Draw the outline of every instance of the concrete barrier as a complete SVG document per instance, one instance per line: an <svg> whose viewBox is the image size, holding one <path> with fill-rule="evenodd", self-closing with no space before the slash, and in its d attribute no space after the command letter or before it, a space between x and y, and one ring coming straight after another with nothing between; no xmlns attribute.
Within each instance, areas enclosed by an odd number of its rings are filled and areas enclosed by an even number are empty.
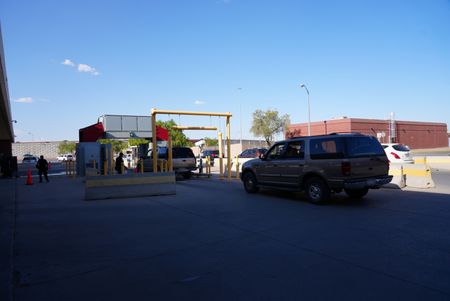
<svg viewBox="0 0 450 301"><path fill-rule="evenodd" d="M387 184L382 187L390 188L399 189L406 187L406 182L405 175L403 171L403 166L400 164L392 164L391 162L389 170L389 175L390 175L394 176L390 183Z"/></svg>
<svg viewBox="0 0 450 301"><path fill-rule="evenodd" d="M439 169L450 170L450 156L427 156L423 157L414 157L414 162L417 164L426 164L430 166L432 168Z"/></svg>
<svg viewBox="0 0 450 301"><path fill-rule="evenodd" d="M406 186L410 187L419 188L430 188L435 187L434 181L432 179L431 168L426 164L408 164L403 166L403 172L406 177Z"/></svg>
<svg viewBox="0 0 450 301"><path fill-rule="evenodd" d="M176 189L175 172L165 172L163 173L126 174L124 175L97 176L87 176L85 179L85 199L87 200L134 197L146 196L167 195L176 194Z"/></svg>

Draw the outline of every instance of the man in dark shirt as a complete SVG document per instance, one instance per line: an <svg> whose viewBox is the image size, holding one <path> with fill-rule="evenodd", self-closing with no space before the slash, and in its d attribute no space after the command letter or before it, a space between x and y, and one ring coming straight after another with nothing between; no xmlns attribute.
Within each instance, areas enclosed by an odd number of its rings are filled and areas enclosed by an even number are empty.
<svg viewBox="0 0 450 301"><path fill-rule="evenodd" d="M123 153L121 152L117 158L115 164L115 170L116 170L118 174L122 174L123 164L124 163L123 158Z"/></svg>
<svg viewBox="0 0 450 301"><path fill-rule="evenodd" d="M36 165L36 167L38 170L39 177L40 181L41 184L42 182L42 176L43 174L45 178L47 183L49 182L48 175L48 164L47 160L45 160L43 155L41 155Z"/></svg>

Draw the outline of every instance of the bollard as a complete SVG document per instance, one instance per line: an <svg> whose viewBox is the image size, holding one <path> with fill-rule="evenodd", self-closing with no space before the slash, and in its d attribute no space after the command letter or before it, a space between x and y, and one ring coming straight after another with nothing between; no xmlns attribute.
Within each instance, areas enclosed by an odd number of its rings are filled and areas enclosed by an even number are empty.
<svg viewBox="0 0 450 301"><path fill-rule="evenodd" d="M224 179L223 168L223 158L219 158L220 174L220 179Z"/></svg>
<svg viewBox="0 0 450 301"><path fill-rule="evenodd" d="M209 177L210 177L211 171L211 158L212 157L208 156L206 158L206 172L208 176Z"/></svg>
<svg viewBox="0 0 450 301"><path fill-rule="evenodd" d="M124 174L125 167L123 161L121 164L121 174Z"/></svg>
<svg viewBox="0 0 450 301"><path fill-rule="evenodd" d="M239 165L238 156L235 157L236 169L236 179L239 179L240 178L239 167L240 167Z"/></svg>
<svg viewBox="0 0 450 301"><path fill-rule="evenodd" d="M140 161L140 173L144 173L144 168L143 164L144 164L142 157L139 161Z"/></svg>
<svg viewBox="0 0 450 301"><path fill-rule="evenodd" d="M108 170L107 161L108 160L104 160L103 169L103 175L107 175Z"/></svg>

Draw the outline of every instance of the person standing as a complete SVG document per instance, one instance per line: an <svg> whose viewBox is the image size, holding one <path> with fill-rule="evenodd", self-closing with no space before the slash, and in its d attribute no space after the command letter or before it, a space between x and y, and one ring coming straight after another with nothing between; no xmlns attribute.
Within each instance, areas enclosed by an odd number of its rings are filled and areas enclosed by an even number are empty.
<svg viewBox="0 0 450 301"><path fill-rule="evenodd" d="M122 174L123 166L124 162L123 158L123 154L121 151L119 155L116 159L115 166L115 170L116 170L118 174Z"/></svg>
<svg viewBox="0 0 450 301"><path fill-rule="evenodd" d="M40 181L41 184L42 182L42 176L43 174L47 183L49 182L48 175L48 164L47 160L45 160L43 155L41 155L36 165L36 167L38 170L39 177Z"/></svg>

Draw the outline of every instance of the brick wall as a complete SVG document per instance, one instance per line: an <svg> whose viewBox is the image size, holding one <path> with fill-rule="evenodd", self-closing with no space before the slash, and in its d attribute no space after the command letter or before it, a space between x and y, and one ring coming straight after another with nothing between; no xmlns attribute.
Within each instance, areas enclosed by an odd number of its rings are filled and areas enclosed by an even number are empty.
<svg viewBox="0 0 450 301"><path fill-rule="evenodd" d="M404 121L396 121L396 128L397 142L407 145L412 148L432 148L449 147L449 142L447 125L443 123ZM332 120L311 123L311 135L320 135L332 133L356 132L377 137L377 133L384 133L384 137L379 138L380 142L387 143L389 138L389 120L384 120L348 118ZM307 123L293 124L289 126L286 137L307 136Z"/></svg>

